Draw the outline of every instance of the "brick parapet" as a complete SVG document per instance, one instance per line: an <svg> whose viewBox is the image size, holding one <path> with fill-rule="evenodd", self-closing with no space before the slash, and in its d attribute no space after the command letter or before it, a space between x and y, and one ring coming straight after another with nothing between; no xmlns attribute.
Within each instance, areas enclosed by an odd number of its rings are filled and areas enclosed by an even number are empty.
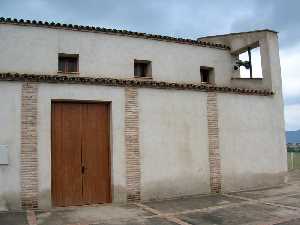
<svg viewBox="0 0 300 225"><path fill-rule="evenodd" d="M0 24L9 24L21 26L25 26L38 27L52 29L58 29L72 31L99 33L114 35L122 36L126 36L134 38L140 38L154 40L159 41L170 42L178 44L183 44L203 47L214 48L222 50L230 50L230 47L222 44L207 42L196 40L166 36L162 35L152 34L143 33L124 30L119 30L100 27L89 26L85 26L72 24L57 23L45 21L29 20L9 18L0 17Z"/></svg>

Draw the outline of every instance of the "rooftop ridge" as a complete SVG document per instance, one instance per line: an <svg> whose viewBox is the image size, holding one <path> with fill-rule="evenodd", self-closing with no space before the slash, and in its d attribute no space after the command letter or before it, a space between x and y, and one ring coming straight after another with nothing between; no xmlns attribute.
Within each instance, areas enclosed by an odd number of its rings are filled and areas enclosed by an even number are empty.
<svg viewBox="0 0 300 225"><path fill-rule="evenodd" d="M270 32L275 33L277 34L278 32L274 30L268 29L260 29L256 30L241 32L234 32L225 34L213 35L205 36L197 38L197 40L199 40L207 38L222 37L232 36L236 35L247 34L258 32Z"/></svg>
<svg viewBox="0 0 300 225"><path fill-rule="evenodd" d="M190 39L173 37L169 36L153 34L123 30L113 29L100 27L90 26L77 25L71 24L59 23L44 21L32 20L28 20L12 18L8 18L0 17L0 24L8 24L28 26L41 27L57 29L61 29L77 31L90 32L101 33L115 35L127 36L131 37L149 39L153 40L170 42L182 44L193 45L202 47L206 47L219 49L224 50L230 50L230 47L222 44L218 44L209 42L206 42Z"/></svg>

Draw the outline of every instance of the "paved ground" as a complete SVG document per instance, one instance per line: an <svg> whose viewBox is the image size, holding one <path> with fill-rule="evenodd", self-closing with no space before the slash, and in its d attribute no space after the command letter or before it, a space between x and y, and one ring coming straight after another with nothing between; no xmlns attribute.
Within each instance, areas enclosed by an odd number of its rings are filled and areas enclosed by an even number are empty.
<svg viewBox="0 0 300 225"><path fill-rule="evenodd" d="M300 170L289 173L289 180L287 184L279 187L267 189L218 195L202 196L194 196L185 198L162 201L144 203L140 204L122 205L111 204L107 205L64 208L57 208L50 211L4 212L0 212L0 225L179 225L255 225L300 225Z"/></svg>

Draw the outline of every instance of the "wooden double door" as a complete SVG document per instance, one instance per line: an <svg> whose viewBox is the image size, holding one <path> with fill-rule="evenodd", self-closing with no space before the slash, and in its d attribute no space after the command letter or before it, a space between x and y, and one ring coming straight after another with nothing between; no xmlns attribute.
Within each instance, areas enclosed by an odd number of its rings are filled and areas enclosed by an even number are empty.
<svg viewBox="0 0 300 225"><path fill-rule="evenodd" d="M52 102L52 151L51 155L52 159L52 204L55 206L65 206L91 204L106 203L111 201L110 180L110 164L109 141L109 103L89 103L67 102Z"/></svg>

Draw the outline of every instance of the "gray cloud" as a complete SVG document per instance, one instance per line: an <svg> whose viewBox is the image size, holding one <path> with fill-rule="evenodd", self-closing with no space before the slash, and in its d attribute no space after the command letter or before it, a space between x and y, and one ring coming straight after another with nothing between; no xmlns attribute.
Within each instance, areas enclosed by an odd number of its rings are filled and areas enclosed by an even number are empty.
<svg viewBox="0 0 300 225"><path fill-rule="evenodd" d="M107 1L101 0L31 0L23 1L15 0L0 0L0 15L7 17L14 17L18 18L47 20L78 24L87 24L152 33L157 33L175 36L194 38L201 36L266 28L270 28L280 31L280 35L282 46L291 46L300 40L300 29L297 29L300 19L300 13L297 12L300 7L300 1L294 0L287 1L275 0L229 0L225 1L211 0L188 0L184 1L170 0L153 0L149 1L135 0L130 0L126 1L122 0Z"/></svg>
<svg viewBox="0 0 300 225"><path fill-rule="evenodd" d="M251 11L247 14L238 16L232 25L231 30L236 31L258 29L268 28L273 29L280 32L279 38L280 36L281 47L290 47L299 42L300 40L300 28L299 30L300 15L299 11L300 7L300 1L294 0L285 1L277 0L256 0L252 6Z"/></svg>
<svg viewBox="0 0 300 225"><path fill-rule="evenodd" d="M158 0L145 1L137 0L124 1L120 0L109 1L89 0L82 1L76 0L71 1L65 0L29 0L25 1L9 0L0 0L0 14L6 17L28 18L35 19L60 21L68 23L90 24L114 28L135 30L143 32L158 33L176 36L182 36L194 38L205 35L211 34L228 32L231 24L242 9L243 4L239 4L239 9L227 7L227 4L232 5L237 1L230 0L226 2L220 1L205 1L189 0L185 1L167 0L164 1Z"/></svg>

